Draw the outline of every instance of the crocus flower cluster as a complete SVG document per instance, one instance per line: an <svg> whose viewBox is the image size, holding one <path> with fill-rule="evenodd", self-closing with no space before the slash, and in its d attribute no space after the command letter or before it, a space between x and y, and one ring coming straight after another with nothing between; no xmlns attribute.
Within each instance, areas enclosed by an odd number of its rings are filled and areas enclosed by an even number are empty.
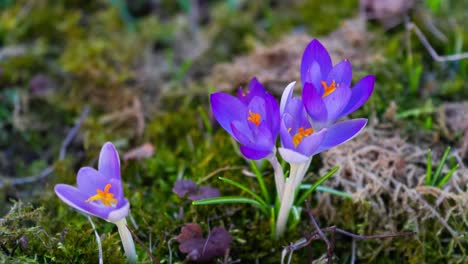
<svg viewBox="0 0 468 264"><path fill-rule="evenodd" d="M359 108L367 101L373 90L374 84L374 76L370 75L363 78L351 87L352 71L350 62L345 60L333 66L330 55L319 41L314 39L308 45L303 54L301 66L302 97L293 97L295 82L290 83L285 89L279 106L276 101L254 77L250 83L246 91L239 90L237 98L225 93L215 93L211 95L211 103L213 114L222 127L239 142L241 151L246 158L255 160L266 158L271 162L275 170L275 178L278 195L281 205L276 224L278 237L284 232L289 214L294 201L294 193L299 186L307 170L314 155L350 140L366 125L368 119L360 118L336 122ZM289 176L286 180L276 158L276 150L280 153L281 157L291 165ZM278 134L282 145L277 149L276 144Z"/></svg>
<svg viewBox="0 0 468 264"><path fill-rule="evenodd" d="M55 191L58 197L69 206L85 214L99 217L109 222L116 224L129 262L136 262L136 253L133 240L126 223L126 217L129 213L129 202L124 196L121 180L120 165L120 159L117 151L112 143L108 142L103 145L100 153L98 167L98 171L90 167L83 167L78 171L77 180L78 187L58 183L55 187Z"/></svg>

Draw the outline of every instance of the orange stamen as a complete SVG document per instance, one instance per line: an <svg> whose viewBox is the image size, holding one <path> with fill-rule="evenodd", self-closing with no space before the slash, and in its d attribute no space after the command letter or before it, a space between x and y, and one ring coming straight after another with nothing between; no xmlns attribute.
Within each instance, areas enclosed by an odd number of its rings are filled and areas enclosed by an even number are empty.
<svg viewBox="0 0 468 264"><path fill-rule="evenodd" d="M87 202L95 201L98 200L102 202L105 206L112 206L117 203L117 199L114 198L114 194L109 192L110 187L111 189L111 184L106 184L104 191L103 191L99 189L96 190L97 194L88 198L86 201Z"/></svg>
<svg viewBox="0 0 468 264"><path fill-rule="evenodd" d="M321 81L321 83L324 88L324 93L322 97L323 98L324 98L330 94L337 89L337 85L334 79L330 85L327 85L326 81Z"/></svg>
<svg viewBox="0 0 468 264"><path fill-rule="evenodd" d="M257 126L259 126L261 121L261 115L259 113L255 113L250 110L249 111L249 115L247 119L249 121L253 123Z"/></svg>
<svg viewBox="0 0 468 264"><path fill-rule="evenodd" d="M297 149L297 146L301 143L304 138L305 137L310 135L314 132L313 128L303 129L305 128L301 127L297 130L299 131L294 135L292 140L293 140L294 145Z"/></svg>

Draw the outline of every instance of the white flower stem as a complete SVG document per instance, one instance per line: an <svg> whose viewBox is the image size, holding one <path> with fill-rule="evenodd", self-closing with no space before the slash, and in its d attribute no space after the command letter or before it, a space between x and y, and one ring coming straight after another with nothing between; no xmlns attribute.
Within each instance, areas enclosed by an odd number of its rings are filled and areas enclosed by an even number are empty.
<svg viewBox="0 0 468 264"><path fill-rule="evenodd" d="M271 164L274 170L276 188L279 200L281 201L283 195L285 182L283 170L276 156L277 155L273 155L268 158L268 160Z"/></svg>
<svg viewBox="0 0 468 264"><path fill-rule="evenodd" d="M122 244L124 248L125 254L127 258L127 262L130 263L136 263L137 257L134 242L131 234L127 226L127 223L125 218L124 218L113 223L117 226L119 234L121 238Z"/></svg>
<svg viewBox="0 0 468 264"><path fill-rule="evenodd" d="M91 225L95 234L96 238L96 240L98 248L99 260L99 264L103 264L103 259L102 246L100 237L95 227L94 223L89 215L87 215L87 218Z"/></svg>
<svg viewBox="0 0 468 264"><path fill-rule="evenodd" d="M284 190L280 205L280 212L279 210L276 226L276 237L277 239L283 235L286 230L288 220L291 209L294 203L295 193L297 189L302 181L312 159L310 159L303 163L290 163L290 174L285 183Z"/></svg>

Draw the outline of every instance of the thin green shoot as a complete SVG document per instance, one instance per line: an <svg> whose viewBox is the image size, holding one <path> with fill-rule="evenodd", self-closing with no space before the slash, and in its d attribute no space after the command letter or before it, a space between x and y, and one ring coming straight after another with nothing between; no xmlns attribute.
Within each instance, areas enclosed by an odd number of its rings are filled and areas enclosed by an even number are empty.
<svg viewBox="0 0 468 264"><path fill-rule="evenodd" d="M437 180L438 180L443 167L445 163L447 158L450 151L450 147L447 147L445 150L443 155L441 159L434 175L432 178L431 185L434 186L436 185Z"/></svg>
<svg viewBox="0 0 468 264"><path fill-rule="evenodd" d="M427 186L431 185L432 179L432 157L431 150L429 149L427 157L426 177L426 181L425 182Z"/></svg>
<svg viewBox="0 0 468 264"><path fill-rule="evenodd" d="M205 199L194 201L193 200L192 205L208 205L219 204L240 203L250 204L259 208L264 213L267 215L269 214L269 208L265 206L256 200L244 197L238 196L221 196L223 197L218 197Z"/></svg>
<svg viewBox="0 0 468 264"><path fill-rule="evenodd" d="M315 183L313 183L311 187L302 194L299 199L296 200L296 204L303 204L304 202L310 194L314 191L324 182L329 178L335 173L337 172L340 167L338 166L336 166L334 167L324 175L318 179Z"/></svg>
<svg viewBox="0 0 468 264"><path fill-rule="evenodd" d="M255 162L251 160L250 163L251 163L251 167L259 183L262 194L266 202L270 205L271 201L270 195L267 188L262 174L258 168Z"/></svg>
<svg viewBox="0 0 468 264"><path fill-rule="evenodd" d="M246 186L236 181L226 178L222 177L218 177L221 181L225 182L234 186L244 191L250 195L256 200L260 203L265 207L269 207L269 205L258 195L252 191Z"/></svg>
<svg viewBox="0 0 468 264"><path fill-rule="evenodd" d="M432 167L432 154L430 149L427 155L426 176L425 183L427 186L433 186L438 188L442 188L450 179L455 171L459 168L459 163L451 168L448 173L442 176L442 170L447 160L451 148L447 147L444 152L440 160L435 172L433 172Z"/></svg>

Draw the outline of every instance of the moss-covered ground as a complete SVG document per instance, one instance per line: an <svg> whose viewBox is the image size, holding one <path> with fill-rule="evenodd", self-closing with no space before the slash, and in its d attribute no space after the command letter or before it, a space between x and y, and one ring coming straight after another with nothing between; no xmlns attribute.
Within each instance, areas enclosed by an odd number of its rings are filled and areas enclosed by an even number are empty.
<svg viewBox="0 0 468 264"><path fill-rule="evenodd" d="M211 71L217 64L230 62L239 56L252 53L257 45L270 46L289 34L302 32L318 38L325 37L340 27L344 21L359 15L358 0L300 1L141 1L105 0L94 1L2 0L0 4L0 263L94 263L98 261L98 250L93 230L86 217L71 209L58 199L53 190L56 183L75 184L76 173L81 166L96 166L100 148L105 141L112 141L122 154L146 142L155 146L155 153L148 158L121 161L125 193L131 204L131 214L137 226L129 225L144 245L136 245L140 263L151 263L149 251L163 263L169 263L170 250L173 263L182 263L185 257L174 240L184 223L199 223L205 228L222 226L231 233L233 240L227 263L280 263L283 246L298 240L313 228L304 212L300 223L279 241L271 240L269 219L253 206L240 204L196 206L174 194L171 190L176 179L189 179L219 188L223 195L237 195L240 191L217 180L221 176L243 182L255 192L260 192L255 179L249 176L251 164L240 155L237 145L212 117L207 95L218 89ZM468 60L436 62L413 33L407 48L408 36L402 24L387 30L377 21L367 22L367 49L378 57L370 63L361 62L354 72L354 81L369 73L376 76L375 92L363 108L352 115L388 123L385 130L395 130L410 143L424 150L432 148L437 159L447 145L461 155L458 160L452 157L448 160L464 169L468 164L468 133L446 129L439 119L439 109L443 104L468 101ZM466 214L449 216L445 221L459 236L453 237L434 216L416 220L419 232L412 237L357 242L357 263L468 263L468 222ZM468 51L467 1L427 1L417 1L407 16L423 29L434 49L441 55ZM384 228L386 220L400 231L417 231L411 214L392 214L397 208L374 208L375 204L363 200L332 197L330 206L335 213L333 218L318 213L318 221L322 227L333 225L358 234L380 234L396 231ZM101 236L104 263L125 263L116 226L96 218L94 221ZM310 247L295 251L292 263L307 263L308 259L318 259L327 252L324 243L317 241ZM335 263L349 263L351 259L351 239L337 235ZM467 212L467 175L459 175L462 190L445 189L463 200L448 200L442 210L450 211L450 203L462 204ZM69 131L87 106L90 110L63 156L59 158L61 147ZM259 163L268 186L274 187L272 172L268 164ZM317 155L309 172L316 176L323 164ZM399 206L383 194L379 199L381 206ZM429 204L437 208L437 197L422 194ZM312 196L312 206L320 212L316 196ZM430 23L435 25L444 37L437 37ZM38 177L49 166L53 172ZM395 114L391 114L391 105L396 106ZM23 177L32 177L31 181L24 182ZM466 111L461 121L467 122ZM419 168L426 168L423 159Z"/></svg>

